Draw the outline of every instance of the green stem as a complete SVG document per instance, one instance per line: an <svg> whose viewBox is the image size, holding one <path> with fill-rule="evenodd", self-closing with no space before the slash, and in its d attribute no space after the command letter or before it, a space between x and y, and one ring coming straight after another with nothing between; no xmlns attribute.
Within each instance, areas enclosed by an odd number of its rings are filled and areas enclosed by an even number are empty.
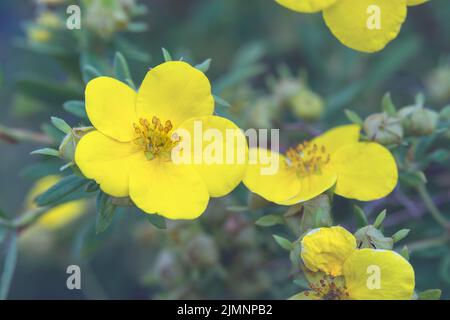
<svg viewBox="0 0 450 320"><path fill-rule="evenodd" d="M422 184L417 187L417 190L424 203L426 207L429 211L436 222L440 224L444 229L449 230L450 230L450 223L444 216L438 208L434 203L429 193L424 184Z"/></svg>
<svg viewBox="0 0 450 320"><path fill-rule="evenodd" d="M17 228L25 227L31 224L37 220L46 212L51 208L48 207L39 207L41 208L32 209L26 212L20 216L16 218L11 220L3 218L0 218L0 226L1 226L12 229Z"/></svg>
<svg viewBox="0 0 450 320"><path fill-rule="evenodd" d="M47 135L22 129L16 128L11 128L1 125L0 126L0 140L10 143L25 142L33 142L41 144L48 144L52 143L51 139Z"/></svg>

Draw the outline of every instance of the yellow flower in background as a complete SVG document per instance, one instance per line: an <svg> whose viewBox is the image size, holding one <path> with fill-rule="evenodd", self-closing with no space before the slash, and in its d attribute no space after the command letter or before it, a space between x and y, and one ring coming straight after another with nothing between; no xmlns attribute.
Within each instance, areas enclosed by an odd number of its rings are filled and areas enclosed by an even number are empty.
<svg viewBox="0 0 450 320"><path fill-rule="evenodd" d="M407 15L407 5L417 5L427 2L427 0L321 0L275 0L280 4L292 10L300 12L311 13L322 11L325 22L333 34L337 38L345 45L356 50L366 52L374 52L382 50L389 42L396 38Z"/></svg>
<svg viewBox="0 0 450 320"><path fill-rule="evenodd" d="M161 64L148 72L138 92L119 81L108 77L99 77L89 82L86 88L86 111L95 129L82 137L76 148L75 162L86 177L95 179L105 193L117 197L130 197L137 207L148 213L156 213L170 219L195 219L205 211L210 197L219 197L228 194L240 183L245 171L245 163L232 162L206 163L175 163L171 157L172 151L183 143L182 139L177 133L181 130L195 137L195 125L200 123L204 131L211 129L218 131L225 138L226 132L233 131L241 143L229 144L229 140L220 142L228 151L230 146L237 156L240 145L246 147L245 136L234 123L224 118L213 115L214 103L209 80L202 72L184 62L172 61ZM186 149L179 152L188 154L191 150ZM222 159L228 156L227 152L223 152Z"/></svg>
<svg viewBox="0 0 450 320"><path fill-rule="evenodd" d="M73 200L54 207L40 217L33 227L38 226L47 229L57 229L74 221L86 212L88 205L86 200ZM36 208L36 204L34 203L34 199L54 185L62 178L58 176L47 176L37 181L28 194L26 202L27 209L31 209Z"/></svg>
<svg viewBox="0 0 450 320"><path fill-rule="evenodd" d="M312 283L311 290L292 297L292 299L341 299L364 300L410 300L414 294L415 280L414 271L409 262L395 251L374 249L356 249L356 238L342 227L333 227L329 228L321 228L310 231L302 240L302 247L301 256L306 267L313 272L321 272L325 275L320 279L318 285Z"/></svg>
<svg viewBox="0 0 450 320"><path fill-rule="evenodd" d="M288 150L286 156L263 149L251 149L249 153L251 159L253 155L257 155L257 161L249 161L243 183L253 192L272 202L282 205L291 205L309 200L335 186L335 193L343 197L365 201L370 201L384 197L390 193L397 184L398 172L395 160L389 150L379 144L371 142L359 142L360 129L359 125L345 125L330 130L310 141L306 142ZM263 174L267 165L260 159L267 158L267 154L274 159L278 158L279 166L277 171L270 174Z"/></svg>

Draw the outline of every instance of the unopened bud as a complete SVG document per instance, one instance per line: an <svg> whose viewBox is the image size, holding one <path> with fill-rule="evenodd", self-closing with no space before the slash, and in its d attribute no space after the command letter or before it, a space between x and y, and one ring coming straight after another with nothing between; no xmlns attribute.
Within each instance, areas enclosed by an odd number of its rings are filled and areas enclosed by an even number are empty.
<svg viewBox="0 0 450 320"><path fill-rule="evenodd" d="M409 106L401 109L398 114L401 119L402 125L406 134L414 136L420 136L429 135L433 133L436 129L439 117L438 113L432 110L424 108L421 106Z"/></svg>
<svg viewBox="0 0 450 320"><path fill-rule="evenodd" d="M319 95L308 89L302 89L299 91L289 99L289 103L292 111L296 116L302 119L312 121L319 119L322 115L324 110L324 101Z"/></svg>
<svg viewBox="0 0 450 320"><path fill-rule="evenodd" d="M380 249L391 250L393 247L393 239L389 237L385 237L380 230L371 225L359 229L355 234L355 238L357 239L358 248L365 248Z"/></svg>
<svg viewBox="0 0 450 320"><path fill-rule="evenodd" d="M378 113L367 117L364 123L364 130L370 140L375 141L379 143L384 145L397 144L403 139L403 128L401 122L399 118L395 116L390 116L385 113Z"/></svg>

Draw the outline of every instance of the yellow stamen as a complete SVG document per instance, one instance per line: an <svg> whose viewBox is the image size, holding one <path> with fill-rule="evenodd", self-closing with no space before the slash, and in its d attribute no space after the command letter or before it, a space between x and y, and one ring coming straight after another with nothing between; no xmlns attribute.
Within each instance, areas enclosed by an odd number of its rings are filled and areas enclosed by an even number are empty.
<svg viewBox="0 0 450 320"><path fill-rule="evenodd" d="M295 147L288 150L286 154L288 159L288 166L292 167L296 171L299 176L305 176L311 174L317 173L321 171L322 167L330 162L330 156L325 147L326 146L320 146L314 143L309 142L305 142L302 144L300 144Z"/></svg>
<svg viewBox="0 0 450 320"><path fill-rule="evenodd" d="M137 136L134 140L134 142L142 147L148 160L152 160L158 157L160 157L166 160L170 159L172 149L180 142L181 138L176 133L170 134L173 128L171 121L167 120L163 125L159 118L153 116L151 123L146 119L139 119L139 124L133 123L134 130Z"/></svg>

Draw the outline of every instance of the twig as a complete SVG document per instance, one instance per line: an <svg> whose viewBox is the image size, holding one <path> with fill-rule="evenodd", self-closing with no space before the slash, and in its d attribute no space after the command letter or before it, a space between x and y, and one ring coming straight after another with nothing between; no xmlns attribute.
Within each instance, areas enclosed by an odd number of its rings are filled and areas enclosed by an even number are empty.
<svg viewBox="0 0 450 320"><path fill-rule="evenodd" d="M41 144L51 144L52 140L48 136L44 134L30 131L24 129L16 128L11 128L1 125L0 126L0 140L4 141L4 142L12 144L20 142L33 142Z"/></svg>

